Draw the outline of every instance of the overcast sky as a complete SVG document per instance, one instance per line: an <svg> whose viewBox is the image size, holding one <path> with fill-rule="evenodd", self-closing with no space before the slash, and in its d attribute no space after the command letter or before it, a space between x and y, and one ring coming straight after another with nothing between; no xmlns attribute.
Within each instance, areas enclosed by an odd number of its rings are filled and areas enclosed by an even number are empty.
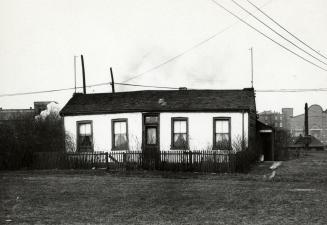
<svg viewBox="0 0 327 225"><path fill-rule="evenodd" d="M252 30L209 0L51 0L0 0L0 94L37 91L74 87L74 55L84 54L86 73L86 81L88 85L110 81L109 66L113 67L116 82L124 81L153 67L179 54L218 33L215 37L178 58L150 72L129 81L136 84L211 89L239 89L250 86L251 70L249 47L254 47L254 89L327 88L327 73L304 61ZM327 55L327 0L252 0L272 17L312 47ZM327 106L327 92L285 93L258 93L256 98L258 111L267 110L280 111L282 107L293 107L296 114L302 113L305 101L310 104L320 104L325 110ZM63 106L73 94L73 90L69 91L11 97L0 97L0 108L27 108L33 105L33 101L48 100L55 100ZM243 12L228 0L216 0L261 30L293 50L322 66L327 67L323 64L296 50L296 48L274 34ZM244 0L237 1L272 26L273 24ZM88 88L86 92L110 92L110 86ZM82 85L80 62L78 57L77 70L77 86ZM117 91L131 91L139 88L116 86Z"/></svg>

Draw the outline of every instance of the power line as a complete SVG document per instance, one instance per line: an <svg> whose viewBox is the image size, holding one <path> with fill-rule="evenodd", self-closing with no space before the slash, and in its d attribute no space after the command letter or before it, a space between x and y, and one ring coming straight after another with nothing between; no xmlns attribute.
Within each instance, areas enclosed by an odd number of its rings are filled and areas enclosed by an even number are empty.
<svg viewBox="0 0 327 225"><path fill-rule="evenodd" d="M26 92L22 92L6 94L0 94L0 97L6 97L17 96L24 95L39 94L46 93L57 92L62 91L73 90L76 88L74 87L70 88L55 89L49 90L38 91ZM109 82L105 83L100 83L92 85L88 85L85 87L95 87L100 86L109 85ZM75 87L79 89L83 88L84 87L79 86L81 87Z"/></svg>
<svg viewBox="0 0 327 225"><path fill-rule="evenodd" d="M220 7L232 15L237 18L242 22L262 35L276 44L288 51L297 56L303 60L313 65L322 70L327 72L327 69L324 68L311 61L307 59L295 52L281 44L270 37L253 26L235 14L229 10L219 3L214 0L211 0L212 2Z"/></svg>
<svg viewBox="0 0 327 225"><path fill-rule="evenodd" d="M231 28L235 25L239 23L239 21L236 21L236 22L226 27L218 32L207 38L199 42L191 47L172 57L153 67L141 73L131 77L121 82L127 82L137 78L145 74L153 71L181 57L191 51L197 48L216 37L217 36L223 33ZM268 1L264 4L261 6L263 7L270 3L273 0L269 0L271 1ZM246 18L245 16L244 18Z"/></svg>
<svg viewBox="0 0 327 225"><path fill-rule="evenodd" d="M264 22L254 15L244 7L240 4L235 1L236 0L231 0L233 3L246 12L262 24L268 28L276 34L294 46L304 52L308 55L312 57L322 63L326 65L327 65L327 63L326 63L320 59L308 52L304 49L299 46L291 41L275 30L268 25Z"/></svg>
<svg viewBox="0 0 327 225"><path fill-rule="evenodd" d="M309 46L310 45L306 43L299 38L295 35L293 34L284 27L279 23L271 17L261 9L250 1L248 0L246 1L248 2L259 11L264 15L267 17L281 28L297 40L316 53L322 57L326 59L327 59L327 57L320 53L320 52Z"/></svg>
<svg viewBox="0 0 327 225"><path fill-rule="evenodd" d="M39 94L64 91L70 90L74 90L76 88L81 89L84 87L80 86L79 87L65 88L60 89L44 90L40 91L24 92L13 93L5 94L0 94L0 97L8 97L26 95ZM128 83L116 83L115 81L115 85L133 86L138 87L149 87L163 89L180 89L177 87L157 86L151 85L132 84ZM105 83L100 83L86 86L87 88L91 87L106 86L111 84L111 82L103 82Z"/></svg>
<svg viewBox="0 0 327 225"><path fill-rule="evenodd" d="M128 86L143 87L149 87L163 89L171 89L175 90L180 88L177 87L174 87L160 86L142 85L138 84L122 83L114 83L118 85Z"/></svg>
<svg viewBox="0 0 327 225"><path fill-rule="evenodd" d="M311 89L260 89L254 90L257 92L323 92L327 91L327 88L313 88ZM1 94L0 97L8 97L24 95L38 94L56 92L62 91L73 90L76 88L74 87L70 88L55 89L41 91L25 92L15 93L5 94ZM126 86L143 87L148 87L152 88L165 89L177 90L180 88L176 87L166 86L145 85L140 84L122 83L116 83L114 84ZM101 83L85 86L88 87L106 86L110 85L110 82L103 82L105 83ZM190 88L187 90L202 90L200 89L196 89ZM82 87L75 87L79 89L84 88Z"/></svg>
<svg viewBox="0 0 327 225"><path fill-rule="evenodd" d="M121 82L127 82L137 78L145 74L153 71L179 58L191 51L200 46L211 40L220 34L221 34L229 29L237 23L233 23L233 24L227 27L215 34L196 44L180 53L155 66L141 73L131 77Z"/></svg>
<svg viewBox="0 0 327 225"><path fill-rule="evenodd" d="M327 88L315 88L311 89L258 89L254 91L259 92L281 92L279 93L286 92L323 92L327 91Z"/></svg>

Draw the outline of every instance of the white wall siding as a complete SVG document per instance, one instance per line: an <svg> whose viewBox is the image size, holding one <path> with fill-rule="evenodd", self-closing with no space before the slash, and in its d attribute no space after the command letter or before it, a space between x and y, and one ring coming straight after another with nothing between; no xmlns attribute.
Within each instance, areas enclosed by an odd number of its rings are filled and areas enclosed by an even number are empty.
<svg viewBox="0 0 327 225"><path fill-rule="evenodd" d="M235 141L237 137L242 138L242 113L238 112L224 113L196 113L186 112L184 113L160 113L160 148L162 151L171 149L171 117L188 117L189 137L189 142L190 150L208 150L212 148L213 142L213 117L231 117L231 142ZM141 150L142 138L142 113L120 113L118 114L86 115L80 116L65 116L64 121L66 132L70 134L76 146L76 134L77 130L76 125L77 121L91 120L93 124L93 135L94 151L110 151L112 146L111 121L113 119L128 119L128 127L129 149L132 150ZM244 135L247 140L248 134L248 113L244 113Z"/></svg>
<svg viewBox="0 0 327 225"><path fill-rule="evenodd" d="M189 144L190 150L208 150L212 149L213 141L213 117L231 117L231 142L235 141L237 137L242 137L242 113L234 113L160 113L160 150L171 150L171 117L188 117L189 137ZM248 114L244 112L244 136L247 140L248 132Z"/></svg>
<svg viewBox="0 0 327 225"><path fill-rule="evenodd" d="M64 117L65 130L70 134L76 146L76 135L77 130L76 125L77 121L91 120L93 125L93 135L94 151L110 151L112 147L111 124L112 119L128 119L128 127L129 149L132 150L140 150L142 141L142 113L120 113L118 114L112 114L92 115L70 116Z"/></svg>

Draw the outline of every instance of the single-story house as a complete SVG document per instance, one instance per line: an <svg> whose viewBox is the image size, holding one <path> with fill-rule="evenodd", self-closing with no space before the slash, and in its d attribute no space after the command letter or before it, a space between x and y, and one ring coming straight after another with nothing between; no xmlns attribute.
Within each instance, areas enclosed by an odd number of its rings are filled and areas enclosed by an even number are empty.
<svg viewBox="0 0 327 225"><path fill-rule="evenodd" d="M185 89L175 90L151 90L124 92L88 94L75 93L60 112L64 119L64 124L67 134L71 135L76 147L75 152L105 151L131 151L136 150L141 151L208 150L231 150L241 142L244 148L254 148L256 133L256 112L255 95L253 87L237 90L189 90Z"/></svg>

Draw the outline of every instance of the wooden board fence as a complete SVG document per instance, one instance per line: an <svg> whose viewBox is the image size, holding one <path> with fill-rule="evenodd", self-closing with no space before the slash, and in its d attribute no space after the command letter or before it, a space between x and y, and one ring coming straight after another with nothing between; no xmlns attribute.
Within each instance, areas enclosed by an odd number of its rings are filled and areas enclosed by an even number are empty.
<svg viewBox="0 0 327 225"><path fill-rule="evenodd" d="M206 151L172 151L164 151L153 153L153 155L145 155L140 151L119 151L103 152L81 153L49 152L42 152L34 153L33 158L33 169L52 169L56 168L61 169L80 169L103 168L114 171L129 170L139 170L143 169L152 170L177 171L188 171L210 173L235 172L236 168L245 163L240 161L248 161L246 152L239 154L220 153L217 151L212 150Z"/></svg>

